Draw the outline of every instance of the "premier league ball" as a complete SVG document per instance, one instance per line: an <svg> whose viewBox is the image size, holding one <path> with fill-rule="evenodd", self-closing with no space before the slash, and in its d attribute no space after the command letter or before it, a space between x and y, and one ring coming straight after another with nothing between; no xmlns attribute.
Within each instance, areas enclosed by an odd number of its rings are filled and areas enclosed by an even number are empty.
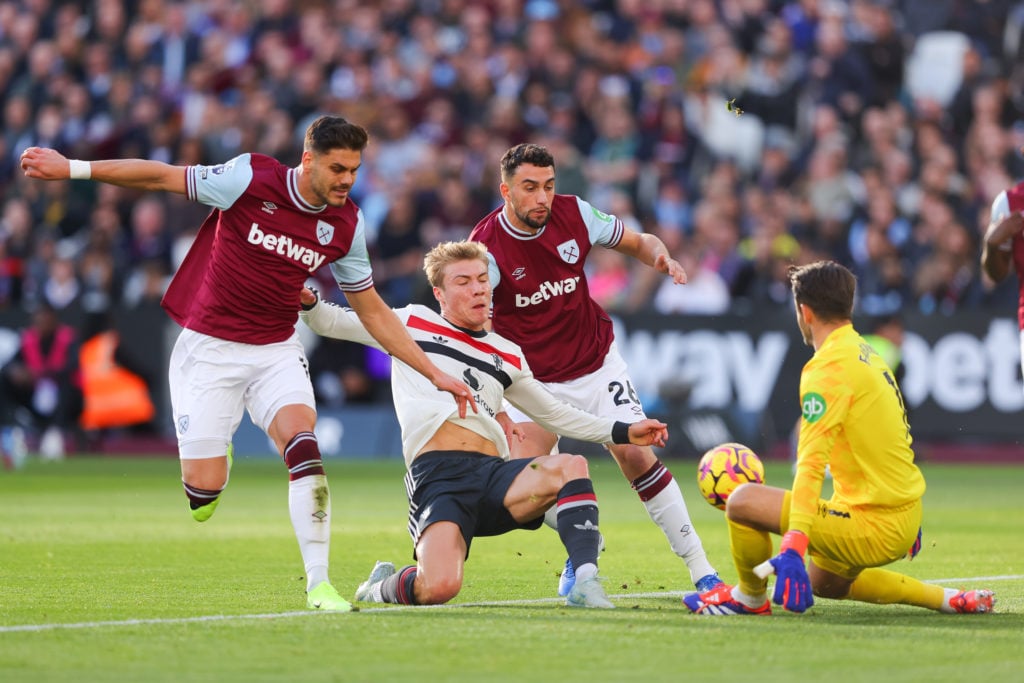
<svg viewBox="0 0 1024 683"><path fill-rule="evenodd" d="M729 495L740 485L746 483L764 483L765 479L764 467L758 456L748 447L737 443L725 443L708 450L699 461L697 478L698 486L703 497L709 504L724 511Z"/></svg>

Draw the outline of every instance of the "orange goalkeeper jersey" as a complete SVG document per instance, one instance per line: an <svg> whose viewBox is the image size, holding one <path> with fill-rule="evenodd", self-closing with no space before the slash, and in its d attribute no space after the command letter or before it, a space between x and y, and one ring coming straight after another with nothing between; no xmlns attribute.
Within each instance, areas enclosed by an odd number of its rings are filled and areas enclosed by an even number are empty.
<svg viewBox="0 0 1024 683"><path fill-rule="evenodd" d="M801 417L796 476L794 480L789 528L807 533L818 510L825 467L829 466L833 480L834 500L844 502L852 507L898 507L919 499L925 491L925 481L914 461L910 431L902 395L890 369L882 359L850 324L833 331L803 369L800 383Z"/></svg>

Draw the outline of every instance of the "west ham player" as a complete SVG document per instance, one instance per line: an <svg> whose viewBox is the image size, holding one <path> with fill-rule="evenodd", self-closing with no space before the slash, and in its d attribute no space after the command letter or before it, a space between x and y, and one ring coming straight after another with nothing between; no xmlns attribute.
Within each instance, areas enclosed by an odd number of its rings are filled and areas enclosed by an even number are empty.
<svg viewBox="0 0 1024 683"><path fill-rule="evenodd" d="M326 262L352 307L381 346L429 378L432 385L454 395L461 414L473 401L467 385L441 372L414 342L374 289L365 241L362 213L349 198L368 138L364 129L339 117L324 116L308 127L300 165L292 169L266 156L246 153L220 165L182 167L141 159L91 161L69 160L55 150L32 147L23 152L20 162L26 177L45 180L88 179L138 190L175 192L213 208L163 299L164 308L183 328L170 357L169 382L184 488L195 520L209 520L229 479L232 437L245 409L274 442L289 469L289 509L307 575L307 607L346 612L352 608L329 583L328 568L331 511L328 487L314 431L316 412L305 356L294 328L298 312L298 295L308 277Z"/></svg>
<svg viewBox="0 0 1024 683"><path fill-rule="evenodd" d="M1000 282L1010 273L1011 264L1017 274L1019 291L1018 320L1020 329L1021 361L1024 369L1024 181L1000 193L993 202L990 214L990 222L983 241L981 263L984 272L995 282Z"/></svg>
<svg viewBox="0 0 1024 683"><path fill-rule="evenodd" d="M644 411L630 381L626 366L615 346L611 320L589 294L584 265L592 246L614 249L633 257L680 284L686 283L686 272L657 237L628 230L617 217L605 214L577 196L555 194L554 158L545 147L522 143L506 151L500 162L500 191L505 203L478 223L469 238L484 243L489 248L491 284L494 288L493 329L522 347L537 378L559 399L595 414L622 420L644 418ZM676 480L648 446L608 445L610 452L675 551L687 564L691 579L699 590L707 590L720 582L702 547ZM514 457L550 452L558 437L534 423L519 425L526 438L515 446ZM562 595L571 587L573 566L568 561L558 589ZM510 409L513 419L528 419Z"/></svg>
<svg viewBox="0 0 1024 683"><path fill-rule="evenodd" d="M789 270L798 328L815 355L804 366L800 380L801 417L796 470L792 491L760 484L739 486L729 497L726 510L732 554L740 582L734 587L722 584L708 592L686 594L683 604L694 613L716 616L771 615L766 577L777 574L772 601L790 611L803 612L814 604L813 596L873 603L913 605L947 613L989 613L994 606L991 590L961 590L928 583L882 568L908 555L912 559L921 548L922 496L927 485L915 459L903 397L888 365L854 329L851 320L855 297L855 277L848 269L832 261L821 261ZM831 470L833 494L828 500L821 497L826 466ZM770 533L783 534L779 554L773 557Z"/></svg>
<svg viewBox="0 0 1024 683"><path fill-rule="evenodd" d="M504 398L547 427L589 441L663 445L668 431L663 423L645 418L632 424L591 415L555 399L533 376L520 347L485 329L489 314L491 292L485 246L469 241L439 244L425 257L425 269L440 307L440 315L425 306L411 305L396 311L417 343L449 374L463 377L474 390L479 412L460 416L446 400L439 400L436 389L402 362L394 364L392 380L396 411L402 428L403 450L407 465L406 486L410 502L409 525L417 563L396 572L393 564L379 561L355 595L358 600L411 604L439 604L454 598L461 588L464 564L473 538L539 527L548 508L557 510L557 529L576 569L577 580L566 601L569 606L613 608L597 578L599 533L597 503L584 457L565 453L510 460L506 435L495 416ZM313 293L304 289L302 319L319 334L378 346L353 311L318 302Z"/></svg>

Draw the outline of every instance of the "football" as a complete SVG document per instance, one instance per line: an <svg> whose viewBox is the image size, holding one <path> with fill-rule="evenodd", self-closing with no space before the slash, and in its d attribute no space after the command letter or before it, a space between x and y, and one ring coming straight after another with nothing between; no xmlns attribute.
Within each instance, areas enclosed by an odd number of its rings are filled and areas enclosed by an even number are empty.
<svg viewBox="0 0 1024 683"><path fill-rule="evenodd" d="M753 450L741 444L735 443L725 443L708 450L702 457L699 463L697 476L698 486L702 496L712 506L724 510L729 496L742 483L765 483L765 473L763 464Z"/></svg>

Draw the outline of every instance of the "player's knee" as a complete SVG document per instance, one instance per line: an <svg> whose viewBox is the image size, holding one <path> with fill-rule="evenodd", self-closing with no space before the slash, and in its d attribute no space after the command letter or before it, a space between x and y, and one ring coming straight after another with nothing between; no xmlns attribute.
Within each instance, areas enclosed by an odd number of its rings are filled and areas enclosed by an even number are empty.
<svg viewBox="0 0 1024 683"><path fill-rule="evenodd" d="M730 521L748 525L755 521L759 518L755 492L750 489L753 484L747 483L739 485L729 496L726 503L725 514Z"/></svg>
<svg viewBox="0 0 1024 683"><path fill-rule="evenodd" d="M182 460L182 480L185 485L196 488L208 490L219 490L225 488L228 477L228 467L226 458L211 458L200 460Z"/></svg>
<svg viewBox="0 0 1024 683"><path fill-rule="evenodd" d="M630 444L611 446L611 451L619 465L621 469L628 471L645 471L655 464L657 458L651 448Z"/></svg>
<svg viewBox="0 0 1024 683"><path fill-rule="evenodd" d="M437 576L430 578L420 575L417 579L414 590L417 603L422 605L441 604L445 603L456 597L461 588L461 581L455 576Z"/></svg>
<svg viewBox="0 0 1024 683"><path fill-rule="evenodd" d="M562 468L563 474L563 483L577 479L585 478L589 478L589 469L587 459L581 455L565 454L565 463Z"/></svg>

